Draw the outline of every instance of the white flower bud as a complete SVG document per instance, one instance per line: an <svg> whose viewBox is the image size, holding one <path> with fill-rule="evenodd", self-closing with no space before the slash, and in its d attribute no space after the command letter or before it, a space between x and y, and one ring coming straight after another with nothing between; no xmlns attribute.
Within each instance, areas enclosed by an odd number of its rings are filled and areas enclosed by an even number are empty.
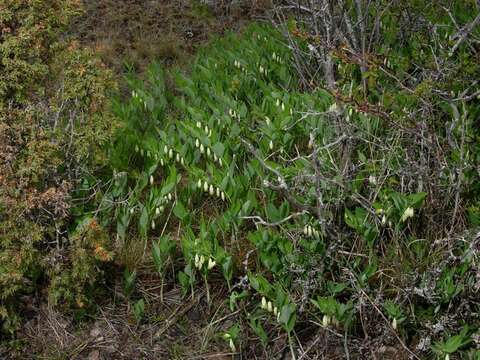
<svg viewBox="0 0 480 360"><path fill-rule="evenodd" d="M273 305L271 301L268 301L267 306L267 310L268 312L272 312L273 310Z"/></svg>
<svg viewBox="0 0 480 360"><path fill-rule="evenodd" d="M164 166L164 162L163 157L160 161L161 166Z"/></svg>
<svg viewBox="0 0 480 360"><path fill-rule="evenodd" d="M207 157L210 157L211 155L211 151L209 147L207 147L206 154L207 152Z"/></svg>
<svg viewBox="0 0 480 360"><path fill-rule="evenodd" d="M214 152L213 154L214 161L215 163L218 159L218 158Z"/></svg>
<svg viewBox="0 0 480 360"><path fill-rule="evenodd" d="M180 162L180 154L178 153L176 153L176 162Z"/></svg>
<svg viewBox="0 0 480 360"><path fill-rule="evenodd" d="M221 195L222 202L223 201L225 201L225 194L222 190Z"/></svg>
<svg viewBox="0 0 480 360"><path fill-rule="evenodd" d="M139 153L137 152L139 152L139 148L137 143L135 146L135 152Z"/></svg>
<svg viewBox="0 0 480 360"><path fill-rule="evenodd" d="M167 196L169 201L173 200L172 199L172 194L170 193L169 192L168 196Z"/></svg>
<svg viewBox="0 0 480 360"><path fill-rule="evenodd" d="M210 184L209 189L209 194L212 196L214 193L214 188L212 184Z"/></svg>
<svg viewBox="0 0 480 360"><path fill-rule="evenodd" d="M266 298L262 296L261 303L261 307L262 309L266 309L267 307L267 305Z"/></svg>
<svg viewBox="0 0 480 360"><path fill-rule="evenodd" d="M150 185L153 185L154 181L154 179L153 175L150 175L150 180L149 178Z"/></svg>
<svg viewBox="0 0 480 360"><path fill-rule="evenodd" d="M130 214L133 214L135 210L136 209L132 208L130 210Z"/></svg>
<svg viewBox="0 0 480 360"><path fill-rule="evenodd" d="M277 316L278 314L278 309L276 306L273 308L273 312L274 316Z"/></svg>
<svg viewBox="0 0 480 360"><path fill-rule="evenodd" d="M200 144L200 150L201 154L204 154L205 149L204 148L203 144Z"/></svg>
<svg viewBox="0 0 480 360"><path fill-rule="evenodd" d="M205 181L203 187L204 191L207 192L208 190L208 185L207 181Z"/></svg>
<svg viewBox="0 0 480 360"><path fill-rule="evenodd" d="M293 110L291 107L289 113L290 111L290 115L293 115Z"/></svg>
<svg viewBox="0 0 480 360"><path fill-rule="evenodd" d="M196 125L198 128L201 128L201 123L202 122L198 121L197 120Z"/></svg>
<svg viewBox="0 0 480 360"><path fill-rule="evenodd" d="M197 183L197 187L200 188L202 188L202 182L200 178Z"/></svg>
<svg viewBox="0 0 480 360"><path fill-rule="evenodd" d="M279 107L280 105L280 101L278 98L276 101L276 106Z"/></svg>
<svg viewBox="0 0 480 360"><path fill-rule="evenodd" d="M236 348L234 342L232 341L234 340L230 338L229 343L230 349L234 352L236 352Z"/></svg>
<svg viewBox="0 0 480 360"><path fill-rule="evenodd" d="M270 150L273 150L273 142L274 141L270 140L269 145Z"/></svg>
<svg viewBox="0 0 480 360"><path fill-rule="evenodd" d="M208 267L207 265L208 270L214 269L213 268L216 264L216 263L213 259L209 258L208 263Z"/></svg>
<svg viewBox="0 0 480 360"><path fill-rule="evenodd" d="M307 236L308 234L308 226L305 226L303 230L304 235Z"/></svg>
<svg viewBox="0 0 480 360"><path fill-rule="evenodd" d="M325 314L322 319L322 324L325 328L326 327L330 324L330 318L329 316Z"/></svg>
<svg viewBox="0 0 480 360"><path fill-rule="evenodd" d="M311 237L312 235L312 227L310 226L308 226L308 236Z"/></svg>
<svg viewBox="0 0 480 360"><path fill-rule="evenodd" d="M151 222L151 227L153 231L155 228L155 222L153 219Z"/></svg>
<svg viewBox="0 0 480 360"><path fill-rule="evenodd" d="M185 166L185 162L183 157L181 157L181 161L180 161L182 166Z"/></svg>
<svg viewBox="0 0 480 360"><path fill-rule="evenodd" d="M395 317L392 322L392 326L394 330L397 330L397 320Z"/></svg>
<svg viewBox="0 0 480 360"><path fill-rule="evenodd" d="M165 208L164 207L163 205L159 207L160 212L163 212Z"/></svg>
<svg viewBox="0 0 480 360"><path fill-rule="evenodd" d="M265 119L267 126L269 126L271 122L270 118L267 116L266 115Z"/></svg>
<svg viewBox="0 0 480 360"><path fill-rule="evenodd" d="M197 149L200 145L200 143L198 137L195 141L195 146Z"/></svg>
<svg viewBox="0 0 480 360"><path fill-rule="evenodd" d="M199 261L199 267L201 268L203 265L205 261L205 257L202 255L201 254Z"/></svg>
<svg viewBox="0 0 480 360"><path fill-rule="evenodd" d="M220 197L220 190L217 186L216 191L216 196L219 197Z"/></svg>
<svg viewBox="0 0 480 360"><path fill-rule="evenodd" d="M336 103L334 103L329 107L328 111L331 112L332 112L336 111L338 107Z"/></svg>
<svg viewBox="0 0 480 360"><path fill-rule="evenodd" d="M164 147L164 153L167 154L168 152L168 147L166 144Z"/></svg>
<svg viewBox="0 0 480 360"><path fill-rule="evenodd" d="M401 218L401 221L404 222L408 219L414 216L414 209L410 207L408 207L404 212Z"/></svg>
<svg viewBox="0 0 480 360"><path fill-rule="evenodd" d="M223 159L219 158L219 162L218 160L220 166L223 166L222 160Z"/></svg>
<svg viewBox="0 0 480 360"><path fill-rule="evenodd" d="M308 143L308 149L312 149L313 147L313 139L311 136Z"/></svg>
<svg viewBox="0 0 480 360"><path fill-rule="evenodd" d="M207 135L209 131L209 129L207 125L206 124L204 130Z"/></svg>
<svg viewBox="0 0 480 360"><path fill-rule="evenodd" d="M174 158L173 157L173 151L171 148L169 151L169 155L168 153L170 159Z"/></svg>
<svg viewBox="0 0 480 360"><path fill-rule="evenodd" d="M195 254L194 262L195 264L195 266L196 268L200 267L198 265L200 261L200 258L198 254Z"/></svg>
<svg viewBox="0 0 480 360"><path fill-rule="evenodd" d="M285 105L282 101L281 106L282 111L285 111Z"/></svg>
<svg viewBox="0 0 480 360"><path fill-rule="evenodd" d="M158 216L160 213L160 209L157 207L155 210L155 214Z"/></svg>

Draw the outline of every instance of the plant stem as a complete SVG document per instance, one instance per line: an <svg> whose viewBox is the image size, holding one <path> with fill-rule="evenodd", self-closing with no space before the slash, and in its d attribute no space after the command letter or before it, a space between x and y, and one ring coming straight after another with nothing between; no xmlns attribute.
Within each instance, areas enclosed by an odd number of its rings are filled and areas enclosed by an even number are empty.
<svg viewBox="0 0 480 360"><path fill-rule="evenodd" d="M204 277L205 286L206 288L207 302L210 306L210 295L208 283L206 274Z"/></svg>

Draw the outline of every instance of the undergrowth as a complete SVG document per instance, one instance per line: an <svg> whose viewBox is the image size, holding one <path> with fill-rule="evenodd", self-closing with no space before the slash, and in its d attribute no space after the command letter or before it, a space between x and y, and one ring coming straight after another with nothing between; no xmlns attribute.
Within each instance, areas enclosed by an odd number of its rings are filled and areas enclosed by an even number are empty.
<svg viewBox="0 0 480 360"><path fill-rule="evenodd" d="M475 22L475 3L378 2L364 10L350 1L327 2L331 6L309 8L310 2L276 8L277 26L253 24L240 34L229 34L201 48L186 72L152 63L141 77L132 73L126 78L131 94L116 94L107 109L107 94L116 88L110 74L92 52L60 36L78 10L76 2L11 0L0 7L0 118L0 289L2 332L14 338L23 310L38 306L39 293L45 289L50 303L81 320L96 311L96 300L115 291L116 301L125 301L136 325L158 322L154 305L138 281L144 275L156 282L161 304L167 291L179 287L185 303L204 296L208 308L215 306L222 288L229 289L221 302L230 310L226 324L214 338L218 346L247 358L266 357L275 352L294 358L338 356L348 358L479 358L479 265L478 112L478 29L471 30L472 41L459 40L462 27ZM111 289L104 281L117 278L121 268L121 289ZM368 51L358 40L372 26ZM353 35L349 18L365 28Z"/></svg>
<svg viewBox="0 0 480 360"><path fill-rule="evenodd" d="M195 297L198 287L205 287L208 302L212 291L208 280L221 274L229 289L228 303L238 322L221 336L232 350L258 357L263 352L247 341L253 334L268 352L273 340L284 334L293 358L299 344L313 339L307 334L325 331L354 348L355 339L372 338L410 356L448 355L461 351L464 356L478 357L474 339L478 339L477 286L478 276L475 231L467 231L465 207L476 202L476 197L455 204L449 197L453 173L461 161L471 179L462 180L462 186L476 178L474 167L476 145L463 139L460 158L437 125L452 118L458 126L451 137L477 136L473 121L477 110L474 103L438 103L431 123L421 130L404 114L418 105L418 99L396 90L393 83L387 92L380 87L360 103L350 100L361 81L356 80L357 65L336 60L346 85L344 93L316 89L304 92L293 64L293 54L282 35L268 26L251 26L241 37L230 35L201 50L188 75L177 73L175 92L165 91L165 74L156 63L148 69L146 82L130 77L131 97L114 101L113 110L124 124L110 150L110 162L113 172L109 189L104 193L97 212L101 223L114 229L119 247L127 247L125 280L137 320L141 321L149 306L133 292L137 264L151 255L162 287L175 281L181 285L185 297ZM133 260L128 249L132 241L143 244ZM306 48L309 40L299 35L297 46ZM402 64L401 52L389 58ZM412 132L422 132L419 140Z"/></svg>

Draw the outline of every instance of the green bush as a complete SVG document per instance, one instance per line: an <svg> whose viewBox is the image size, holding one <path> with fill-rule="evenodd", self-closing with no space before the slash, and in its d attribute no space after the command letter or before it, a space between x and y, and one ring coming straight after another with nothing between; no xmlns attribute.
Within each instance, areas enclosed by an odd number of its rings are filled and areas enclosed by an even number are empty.
<svg viewBox="0 0 480 360"><path fill-rule="evenodd" d="M90 50L80 48L76 42L64 35L68 29L69 20L81 10L75 1L57 0L42 1L30 0L6 0L0 7L0 227L0 310L3 330L11 334L17 326L23 303L19 300L45 286L50 289L56 301L70 301L75 296L84 297L82 281L94 282L97 274L94 270L95 254L90 245L78 243L78 234L70 239L69 234L76 225L70 226L70 211L72 204L72 192L78 185L79 180L100 167L106 161L102 148L115 127L113 117L106 110L107 93L115 87L110 74ZM70 296L60 296L59 287Z"/></svg>

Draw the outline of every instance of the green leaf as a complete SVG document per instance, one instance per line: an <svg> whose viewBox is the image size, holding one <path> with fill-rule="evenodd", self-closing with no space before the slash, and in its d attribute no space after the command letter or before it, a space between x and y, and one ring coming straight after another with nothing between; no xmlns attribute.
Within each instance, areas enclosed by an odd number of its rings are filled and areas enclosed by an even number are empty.
<svg viewBox="0 0 480 360"><path fill-rule="evenodd" d="M127 297L130 296L134 289L135 285L136 275L136 271L130 272L127 270L129 269L125 269L124 274L124 285L123 283L124 292Z"/></svg>
<svg viewBox="0 0 480 360"><path fill-rule="evenodd" d="M250 326L255 333L260 339L263 346L266 346L268 342L268 338L267 334L265 330L261 324L258 318L251 318L250 321Z"/></svg>
<svg viewBox="0 0 480 360"><path fill-rule="evenodd" d="M280 322L284 327L287 332L290 333L293 329L295 325L296 321L296 308L295 304L290 303L285 305L281 308L279 320Z"/></svg>
<svg viewBox="0 0 480 360"><path fill-rule="evenodd" d="M162 274L163 270L163 262L162 255L159 244L155 242L153 242L152 249L152 255L154 262L155 267L158 273L161 274Z"/></svg>
<svg viewBox="0 0 480 360"><path fill-rule="evenodd" d="M141 215L139 221L139 232L144 236L148 235L147 234L148 226L149 222L149 218L148 209L147 210L146 206L142 206L142 210Z"/></svg>
<svg viewBox="0 0 480 360"><path fill-rule="evenodd" d="M222 157L224 153L225 147L222 143L218 142L212 146L212 149L214 152L218 157Z"/></svg>
<svg viewBox="0 0 480 360"><path fill-rule="evenodd" d="M185 219L188 214L188 213L183 204L179 201L178 200L173 210L173 213L181 220Z"/></svg>
<svg viewBox="0 0 480 360"><path fill-rule="evenodd" d="M135 318L138 321L136 322L140 322L142 319L144 315L145 307L144 299L143 298L139 300L133 305L133 310Z"/></svg>

